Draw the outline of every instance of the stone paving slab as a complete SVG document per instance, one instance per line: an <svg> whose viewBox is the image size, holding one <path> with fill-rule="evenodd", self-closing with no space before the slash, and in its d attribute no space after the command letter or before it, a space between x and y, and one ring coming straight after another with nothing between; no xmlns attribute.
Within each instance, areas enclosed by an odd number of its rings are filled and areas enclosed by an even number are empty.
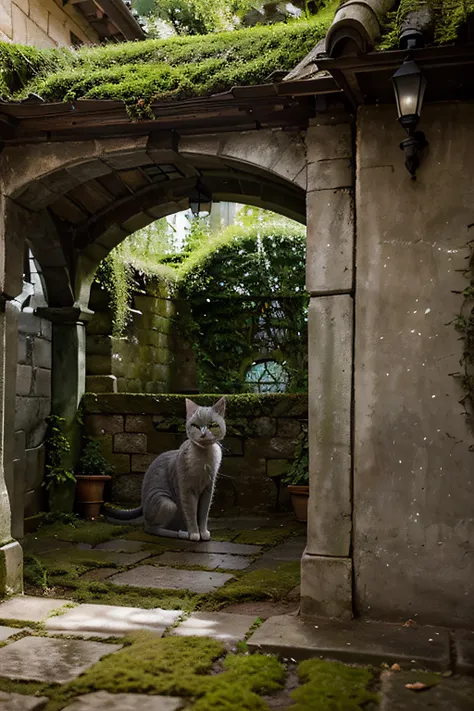
<svg viewBox="0 0 474 711"><path fill-rule="evenodd" d="M41 622L45 619L53 612L58 610L67 604L71 604L71 601L64 599L41 598L37 597L20 595L10 599L5 602L0 604L0 619L10 620L11 619L22 620L34 622Z"/></svg>
<svg viewBox="0 0 474 711"><path fill-rule="evenodd" d="M251 615L241 615L223 612L197 612L191 614L188 618L177 627L172 629L169 635L178 636L188 636L211 637L222 642L232 644L244 639L250 628L256 622L256 617Z"/></svg>
<svg viewBox="0 0 474 711"><path fill-rule="evenodd" d="M175 566L196 566L205 567L214 570L218 568L233 570L241 570L246 568L250 565L250 561L247 557L234 555L223 554L201 553L172 551L161 554L148 562L155 564Z"/></svg>
<svg viewBox="0 0 474 711"><path fill-rule="evenodd" d="M141 630L152 631L161 634L181 616L182 610L145 609L96 604L81 604L62 615L53 617L47 620L45 626L47 631L51 632L59 630L73 634L88 632L103 634L110 636L121 636L130 632Z"/></svg>
<svg viewBox="0 0 474 711"><path fill-rule="evenodd" d="M7 693L0 691L0 707L1 711L41 711L46 705L48 701L48 697L37 697L22 695L14 693Z"/></svg>
<svg viewBox="0 0 474 711"><path fill-rule="evenodd" d="M428 709L432 711L471 711L474 707L474 679L454 677L447 679L440 679L437 685L417 692L406 688L405 684L418 682L430 684L432 680L429 675L417 672L387 672L381 674L381 702L379 711L424 711Z"/></svg>
<svg viewBox="0 0 474 711"><path fill-rule="evenodd" d="M442 671L449 669L450 661L450 643L448 631L444 628L430 627L404 627L400 625L359 621L341 622L334 620L322 619L308 623L293 615L270 617L248 640L249 648L253 651L261 650L266 653L274 653L299 660L315 656L347 662L369 663L379 666L383 663L395 663L413 668L425 668Z"/></svg>
<svg viewBox="0 0 474 711"><path fill-rule="evenodd" d="M147 543L142 541L138 541L122 539L115 539L96 545L94 550L106 550L121 553L137 553L147 547Z"/></svg>
<svg viewBox="0 0 474 711"><path fill-rule="evenodd" d="M47 552L43 557L45 561L58 562L70 562L79 564L84 561L91 561L106 564L113 564L124 567L134 565L153 555L152 551L144 551L132 553L124 553L106 550L86 549L82 550L78 556L78 547L73 547L73 556L68 556L68 551L61 550L57 556L54 551Z"/></svg>
<svg viewBox="0 0 474 711"><path fill-rule="evenodd" d="M12 679L32 681L40 681L48 683L65 683L75 678L105 656L121 649L122 645L110 644L89 641L58 639L39 637L25 637L0 649L0 675Z"/></svg>
<svg viewBox="0 0 474 711"><path fill-rule="evenodd" d="M306 537L298 537L290 539L264 552L262 556L252 564L251 569L256 570L266 568L273 569L286 562L297 561L301 559L306 545Z"/></svg>
<svg viewBox="0 0 474 711"><path fill-rule="evenodd" d="M217 589L233 578L232 574L214 573L202 571L192 571L182 570L166 567L160 567L144 565L133 570L121 573L109 578L109 582L118 585L128 585L134 587L145 587L161 589L186 589L192 592L201 593L207 593Z"/></svg>
<svg viewBox="0 0 474 711"><path fill-rule="evenodd" d="M175 697L155 696L148 696L136 694L111 694L104 691L100 691L80 697L64 709L64 711L176 711L183 706L183 700Z"/></svg>
<svg viewBox="0 0 474 711"><path fill-rule="evenodd" d="M10 627L0 626L0 642L2 642L6 640L10 637L20 632L22 630L19 628L14 628ZM1 705L0 708L1 710Z"/></svg>
<svg viewBox="0 0 474 711"><path fill-rule="evenodd" d="M234 555L256 555L260 553L262 547L257 545L243 544L221 541L203 541L197 542L178 539L166 539L157 537L157 542L161 542L171 549L176 550L181 550L189 552L225 554Z"/></svg>
<svg viewBox="0 0 474 711"><path fill-rule="evenodd" d="M464 630L456 630L453 635L456 652L456 671L462 674L469 674L474 675L474 631Z"/></svg>

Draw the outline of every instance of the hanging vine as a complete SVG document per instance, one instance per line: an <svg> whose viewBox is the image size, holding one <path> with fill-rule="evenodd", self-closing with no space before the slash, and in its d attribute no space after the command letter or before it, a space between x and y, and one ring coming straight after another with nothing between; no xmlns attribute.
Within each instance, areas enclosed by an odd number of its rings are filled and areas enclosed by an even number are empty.
<svg viewBox="0 0 474 711"><path fill-rule="evenodd" d="M468 266L464 273L470 283L460 292L464 299L460 313L456 316L454 324L458 332L462 334L464 342L463 352L460 362L462 371L455 375L459 377L465 394L461 401L465 408L468 419L473 425L474 419L474 239L468 243L469 252L468 261ZM474 444L470 449L474 452Z"/></svg>

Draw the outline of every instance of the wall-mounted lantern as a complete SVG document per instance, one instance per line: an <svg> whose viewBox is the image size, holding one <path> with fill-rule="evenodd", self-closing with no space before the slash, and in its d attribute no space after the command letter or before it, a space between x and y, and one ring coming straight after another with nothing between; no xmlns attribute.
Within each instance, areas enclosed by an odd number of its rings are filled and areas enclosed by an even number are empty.
<svg viewBox="0 0 474 711"><path fill-rule="evenodd" d="M195 188L189 199L190 207L194 217L207 216L210 214L212 206L212 197L204 187L198 182Z"/></svg>
<svg viewBox="0 0 474 711"><path fill-rule="evenodd" d="M428 145L424 133L416 130L420 117L424 94L426 86L426 80L416 63L412 59L407 59L392 77L398 113L398 121L408 134L408 138L400 143L400 147L405 153L405 165L414 180L416 176L416 171L419 165L418 153Z"/></svg>

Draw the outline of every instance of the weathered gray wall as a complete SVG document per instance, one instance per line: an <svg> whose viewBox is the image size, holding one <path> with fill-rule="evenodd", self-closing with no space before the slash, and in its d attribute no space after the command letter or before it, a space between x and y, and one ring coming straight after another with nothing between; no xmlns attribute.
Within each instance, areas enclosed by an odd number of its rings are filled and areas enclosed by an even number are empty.
<svg viewBox="0 0 474 711"><path fill-rule="evenodd" d="M394 107L361 108L358 123L357 205L357 285L356 296L354 529L353 535L356 611L370 617L414 618L423 622L474 625L474 454L467 450L474 440L459 402L463 394L459 381L449 375L459 371L462 344L452 322L464 299L456 292L468 285L460 271L466 268L467 242L473 239L474 207L474 105L425 107L421 124L430 144L415 182L409 179L398 144L403 135L394 118Z"/></svg>
<svg viewBox="0 0 474 711"><path fill-rule="evenodd" d="M14 475L15 506L19 509L12 512L16 517L23 514L27 517L35 514L42 510L44 501L44 491L41 485L44 475L44 447L43 442L46 429L45 417L49 415L51 410L51 347L52 327L50 322L40 318L32 313L20 312L18 316L18 356L16 392Z"/></svg>

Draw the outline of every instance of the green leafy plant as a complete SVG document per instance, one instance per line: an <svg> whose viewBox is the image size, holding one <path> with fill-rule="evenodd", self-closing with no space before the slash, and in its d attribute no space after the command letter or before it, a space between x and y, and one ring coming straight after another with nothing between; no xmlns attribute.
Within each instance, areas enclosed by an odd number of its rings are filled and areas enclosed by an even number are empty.
<svg viewBox="0 0 474 711"><path fill-rule="evenodd" d="M245 392L253 386L246 382L246 372L253 363L262 359L279 362L288 375L287 390L293 393L307 390L307 312L308 296L305 290L305 229L299 225L274 215L270 218L249 220L232 226L217 235L198 241L178 270L178 286L181 300L177 321L177 327L182 337L190 343L195 354L200 392Z"/></svg>
<svg viewBox="0 0 474 711"><path fill-rule="evenodd" d="M464 342L462 355L460 360L461 372L450 374L454 377L459 378L462 386L466 394L461 401L465 408L466 415L471 425L474 420L474 241L470 241L467 245L469 249L468 262L468 266L464 273L469 282L468 286L461 291L454 292L463 295L463 302L460 313L456 315L453 322L456 329L462 336ZM474 444L470 449L474 452Z"/></svg>
<svg viewBox="0 0 474 711"><path fill-rule="evenodd" d="M77 474L94 476L95 475L110 475L114 472L114 468L103 455L101 451L101 447L99 441L95 440L89 440L82 452L77 467Z"/></svg>
<svg viewBox="0 0 474 711"><path fill-rule="evenodd" d="M64 418L54 415L52 415L46 418L47 426L45 441L45 476L43 484L48 491L53 487L60 486L69 482L75 482L75 477L71 469L65 466L65 459L70 450L70 444L63 432L62 428L65 422Z"/></svg>
<svg viewBox="0 0 474 711"><path fill-rule="evenodd" d="M295 458L289 470L282 480L282 483L286 485L309 485L309 451L308 430L308 426L303 426L302 431L298 438L297 444L295 448Z"/></svg>

